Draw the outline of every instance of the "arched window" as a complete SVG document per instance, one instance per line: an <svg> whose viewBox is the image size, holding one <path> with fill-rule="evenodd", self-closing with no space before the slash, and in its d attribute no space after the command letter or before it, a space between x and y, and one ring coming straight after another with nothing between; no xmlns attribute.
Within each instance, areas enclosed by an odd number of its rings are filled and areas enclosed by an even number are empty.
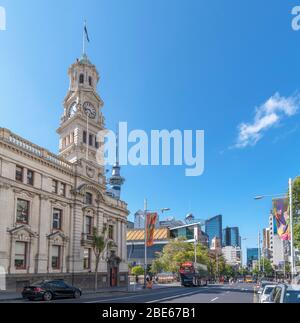
<svg viewBox="0 0 300 323"><path fill-rule="evenodd" d="M84 83L84 74L80 74L79 79L79 83L82 84Z"/></svg>
<svg viewBox="0 0 300 323"><path fill-rule="evenodd" d="M93 80L91 76L89 76L89 85L92 86L93 86Z"/></svg>

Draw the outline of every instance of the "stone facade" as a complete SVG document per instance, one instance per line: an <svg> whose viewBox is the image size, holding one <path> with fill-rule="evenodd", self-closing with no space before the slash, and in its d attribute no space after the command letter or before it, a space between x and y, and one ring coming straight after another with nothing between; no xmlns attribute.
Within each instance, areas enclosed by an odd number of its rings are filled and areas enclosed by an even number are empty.
<svg viewBox="0 0 300 323"><path fill-rule="evenodd" d="M64 111L58 131L60 138L60 152L58 156L24 139L4 128L0 128L0 264L7 274L7 286L10 290L21 288L25 283L47 278L63 278L84 288L93 286L95 262L95 258L92 248L92 230L96 227L99 233L106 231L107 240L111 241L102 258L99 267L99 286L107 287L126 284L128 270L127 261L126 232L128 211L126 202L108 196L104 168L98 164L96 156L98 151L97 132L104 129L104 119L101 112L103 103L96 91L99 75L94 65L85 56L69 68L70 87L64 102Z"/></svg>

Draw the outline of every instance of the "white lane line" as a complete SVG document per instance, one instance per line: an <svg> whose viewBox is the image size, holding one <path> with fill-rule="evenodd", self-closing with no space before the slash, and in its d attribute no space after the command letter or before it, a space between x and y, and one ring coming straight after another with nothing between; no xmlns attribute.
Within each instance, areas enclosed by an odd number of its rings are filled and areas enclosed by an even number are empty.
<svg viewBox="0 0 300 323"><path fill-rule="evenodd" d="M95 301L83 302L88 304L93 303L101 303L111 301L117 300L128 299L133 298L138 296L136 295L132 296L126 297L113 298L109 299L104 299Z"/></svg>
<svg viewBox="0 0 300 323"><path fill-rule="evenodd" d="M220 298L218 297L215 298L210 301L210 302L214 302Z"/></svg>
<svg viewBox="0 0 300 323"><path fill-rule="evenodd" d="M118 300L127 299L134 298L140 296L137 294L134 295L125 297L112 298L110 299L104 299L95 301L83 302L88 304L97 303L101 303L111 301ZM168 292L164 290L164 291L161 292L161 294L167 293ZM142 295L147 295L145 294L139 294ZM149 295L151 295L150 293Z"/></svg>
<svg viewBox="0 0 300 323"><path fill-rule="evenodd" d="M169 299L179 298L185 296L192 295L196 295L198 294L194 292L196 291L192 292L191 292L183 294L179 294L168 297L155 300L147 302L145 302L149 304L153 303L157 303L162 301L171 300Z"/></svg>

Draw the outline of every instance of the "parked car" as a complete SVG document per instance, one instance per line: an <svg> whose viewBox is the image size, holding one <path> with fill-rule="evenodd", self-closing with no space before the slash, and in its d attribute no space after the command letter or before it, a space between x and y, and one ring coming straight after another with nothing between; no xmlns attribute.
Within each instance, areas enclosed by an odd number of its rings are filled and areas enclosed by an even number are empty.
<svg viewBox="0 0 300 323"><path fill-rule="evenodd" d="M270 301L270 297L273 291L276 286L275 284L271 285L265 285L265 286L263 290L260 295L259 302L262 303L268 302Z"/></svg>
<svg viewBox="0 0 300 323"><path fill-rule="evenodd" d="M272 293L268 302L265 303L300 303L300 286L298 285L294 285L278 284L274 289Z"/></svg>
<svg viewBox="0 0 300 323"><path fill-rule="evenodd" d="M263 293L265 286L270 285L277 285L277 283L276 282L266 281L261 281L260 283L256 285L255 290L260 296Z"/></svg>
<svg viewBox="0 0 300 323"><path fill-rule="evenodd" d="M33 300L39 300L50 301L56 298L80 298L82 294L81 289L71 286L66 283L62 280L45 280L33 284L29 286L24 287L22 294L24 299Z"/></svg>

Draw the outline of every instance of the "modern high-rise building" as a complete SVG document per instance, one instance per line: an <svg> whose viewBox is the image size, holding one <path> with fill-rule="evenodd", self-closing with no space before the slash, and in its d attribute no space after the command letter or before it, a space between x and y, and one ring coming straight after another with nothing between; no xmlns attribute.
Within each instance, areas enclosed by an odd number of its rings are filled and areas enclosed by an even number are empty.
<svg viewBox="0 0 300 323"><path fill-rule="evenodd" d="M257 262L258 261L259 253L259 249L257 248L248 248L247 251L247 267L252 269L253 267L253 262Z"/></svg>
<svg viewBox="0 0 300 323"><path fill-rule="evenodd" d="M134 229L143 229L145 228L144 215L144 211L140 210L136 212L134 216Z"/></svg>
<svg viewBox="0 0 300 323"><path fill-rule="evenodd" d="M208 236L209 240L209 246L211 246L212 240L215 238L221 239L219 240L222 241L222 215L218 215L212 218L211 218L205 222L205 232Z"/></svg>
<svg viewBox="0 0 300 323"><path fill-rule="evenodd" d="M222 253L227 264L231 265L232 266L240 267L242 264L242 256L241 247L227 246L222 248Z"/></svg>
<svg viewBox="0 0 300 323"><path fill-rule="evenodd" d="M281 264L289 260L289 242L287 241L282 241L279 235L278 236L278 231L277 227L276 220L273 214L271 213L269 217L269 228L270 252L269 250L270 255L270 259L273 265L277 267Z"/></svg>
<svg viewBox="0 0 300 323"><path fill-rule="evenodd" d="M223 230L222 236L223 240L222 243L223 247L231 246L234 247L241 247L241 241L239 233L239 228L237 227L228 227L224 229Z"/></svg>

